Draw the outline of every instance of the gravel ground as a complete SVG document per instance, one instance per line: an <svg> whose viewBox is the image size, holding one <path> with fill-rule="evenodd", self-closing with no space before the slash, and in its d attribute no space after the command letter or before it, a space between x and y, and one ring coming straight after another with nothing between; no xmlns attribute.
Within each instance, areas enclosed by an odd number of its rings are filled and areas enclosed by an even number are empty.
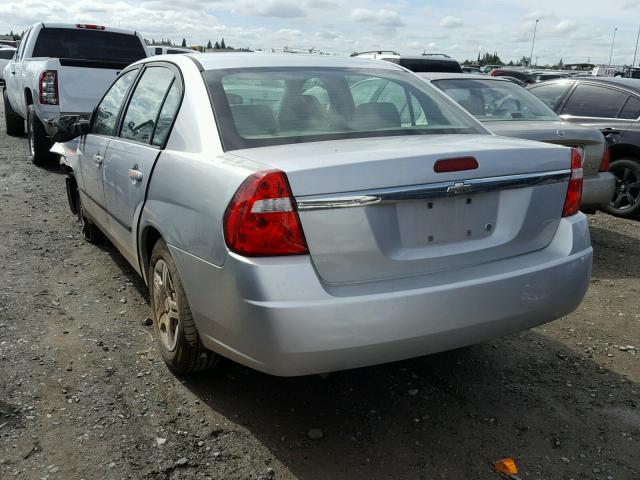
<svg viewBox="0 0 640 480"><path fill-rule="evenodd" d="M66 204L63 173L35 167L26 161L26 139L8 137L0 124L0 474L0 478L41 479L483 479L501 478L490 467L499 458L514 457L522 479L640 479L640 223L598 214L590 217L595 256L593 279L585 301L574 314L537 329L460 350L387 365L338 373L327 377L275 378L229 363L220 372L179 379L166 369L154 347L151 328L143 323L150 313L145 285L112 246L97 247L84 243Z"/></svg>

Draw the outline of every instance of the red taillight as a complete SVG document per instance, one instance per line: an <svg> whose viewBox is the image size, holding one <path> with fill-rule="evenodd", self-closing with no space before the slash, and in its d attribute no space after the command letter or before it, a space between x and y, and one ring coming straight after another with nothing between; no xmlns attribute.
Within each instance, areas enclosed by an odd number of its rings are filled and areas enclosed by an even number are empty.
<svg viewBox="0 0 640 480"><path fill-rule="evenodd" d="M41 104L54 105L58 105L58 82L57 71L53 70L48 70L40 73L39 80L39 100Z"/></svg>
<svg viewBox="0 0 640 480"><path fill-rule="evenodd" d="M499 71L496 69L494 69L489 72L489 76L497 76L497 75Z"/></svg>
<svg viewBox="0 0 640 480"><path fill-rule="evenodd" d="M103 26L98 25L94 24L76 24L76 27L79 28L93 30L105 30L105 27Z"/></svg>
<svg viewBox="0 0 640 480"><path fill-rule="evenodd" d="M243 182L236 192L225 212L224 219L224 234L227 245L230 250L245 256L269 256L307 254L308 249L294 200L285 174L280 171L265 171L253 174Z"/></svg>
<svg viewBox="0 0 640 480"><path fill-rule="evenodd" d="M573 148L571 150L571 173L564 205L562 217L564 217L572 215L578 212L580 208L583 183L583 172L581 155L577 149Z"/></svg>
<svg viewBox="0 0 640 480"><path fill-rule="evenodd" d="M477 161L474 157L461 157L459 158L443 159L435 162L434 167L434 171L438 173L471 170L477 169L479 165Z"/></svg>
<svg viewBox="0 0 640 480"><path fill-rule="evenodd" d="M610 150L608 144L605 143L604 150L603 158L602 158L599 170L601 172L607 172L609 168L610 162Z"/></svg>

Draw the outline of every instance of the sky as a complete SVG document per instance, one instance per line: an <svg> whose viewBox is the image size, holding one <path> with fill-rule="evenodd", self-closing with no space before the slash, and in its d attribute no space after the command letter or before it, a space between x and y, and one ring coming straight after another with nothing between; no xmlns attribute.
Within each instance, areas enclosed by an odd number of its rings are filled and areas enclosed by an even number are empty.
<svg viewBox="0 0 640 480"><path fill-rule="evenodd" d="M608 63L614 30L617 26L612 64L630 64L633 58L640 21L640 0L531 0L511 2L501 0L417 1L410 0L384 1L291 0L66 0L0 0L0 33L21 31L34 22L61 22L94 23L139 31L147 38L168 38L179 44L184 36L190 46L224 38L227 45L254 49L313 48L329 53L344 54L362 50L391 49L404 54L446 53L459 60L474 59L481 53L496 51L504 62L530 56L535 19L539 19L533 56L539 64L572 63L583 62ZM636 63L640 61L640 51Z"/></svg>

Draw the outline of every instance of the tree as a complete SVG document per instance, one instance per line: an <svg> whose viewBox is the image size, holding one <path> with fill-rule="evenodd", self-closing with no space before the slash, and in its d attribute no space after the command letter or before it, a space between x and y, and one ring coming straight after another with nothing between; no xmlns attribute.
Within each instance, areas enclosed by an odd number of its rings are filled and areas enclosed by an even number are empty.
<svg viewBox="0 0 640 480"><path fill-rule="evenodd" d="M182 40L181 47L186 48L187 46L186 40L184 37Z"/></svg>
<svg viewBox="0 0 640 480"><path fill-rule="evenodd" d="M213 48L216 50L220 49L220 45L218 41L216 41Z"/></svg>
<svg viewBox="0 0 640 480"><path fill-rule="evenodd" d="M212 49L213 47L213 46L210 40L209 40L207 44L207 48L206 46L207 49Z"/></svg>
<svg viewBox="0 0 640 480"><path fill-rule="evenodd" d="M225 50L226 46L224 38L222 38L220 44L220 48Z"/></svg>
<svg viewBox="0 0 640 480"><path fill-rule="evenodd" d="M557 65L558 69L564 69L564 64L562 58L561 58L558 63Z"/></svg>

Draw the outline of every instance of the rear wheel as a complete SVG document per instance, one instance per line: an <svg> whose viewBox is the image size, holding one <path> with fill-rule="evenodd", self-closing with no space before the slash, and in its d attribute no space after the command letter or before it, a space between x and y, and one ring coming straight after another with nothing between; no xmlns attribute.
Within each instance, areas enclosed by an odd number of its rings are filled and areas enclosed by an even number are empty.
<svg viewBox="0 0 640 480"><path fill-rule="evenodd" d="M165 242L161 239L156 242L153 249L148 274L149 294L156 338L161 355L169 368L176 373L183 374L193 373L214 367L219 361L219 356L202 345L176 266Z"/></svg>
<svg viewBox="0 0 640 480"><path fill-rule="evenodd" d="M84 209L77 188L75 192L76 197L75 201L77 206L77 214L81 229L81 234L84 240L93 244L98 244L104 242L104 235L100 229L85 215Z"/></svg>
<svg viewBox="0 0 640 480"><path fill-rule="evenodd" d="M34 106L29 104L27 112L27 129L28 149L29 159L35 164L41 166L55 165L55 161L59 161L59 157L49 151L53 144L47 135L43 124L37 117Z"/></svg>
<svg viewBox="0 0 640 480"><path fill-rule="evenodd" d="M634 159L620 159L611 163L609 170L616 178L616 188L613 199L605 208L608 213L618 216L628 218L640 218L640 162Z"/></svg>
<svg viewBox="0 0 640 480"><path fill-rule="evenodd" d="M3 98L5 118L5 122L6 130L7 134L13 136L24 135L25 131L24 122L23 118L18 115L13 109L8 99L8 95L5 89L3 92Z"/></svg>

